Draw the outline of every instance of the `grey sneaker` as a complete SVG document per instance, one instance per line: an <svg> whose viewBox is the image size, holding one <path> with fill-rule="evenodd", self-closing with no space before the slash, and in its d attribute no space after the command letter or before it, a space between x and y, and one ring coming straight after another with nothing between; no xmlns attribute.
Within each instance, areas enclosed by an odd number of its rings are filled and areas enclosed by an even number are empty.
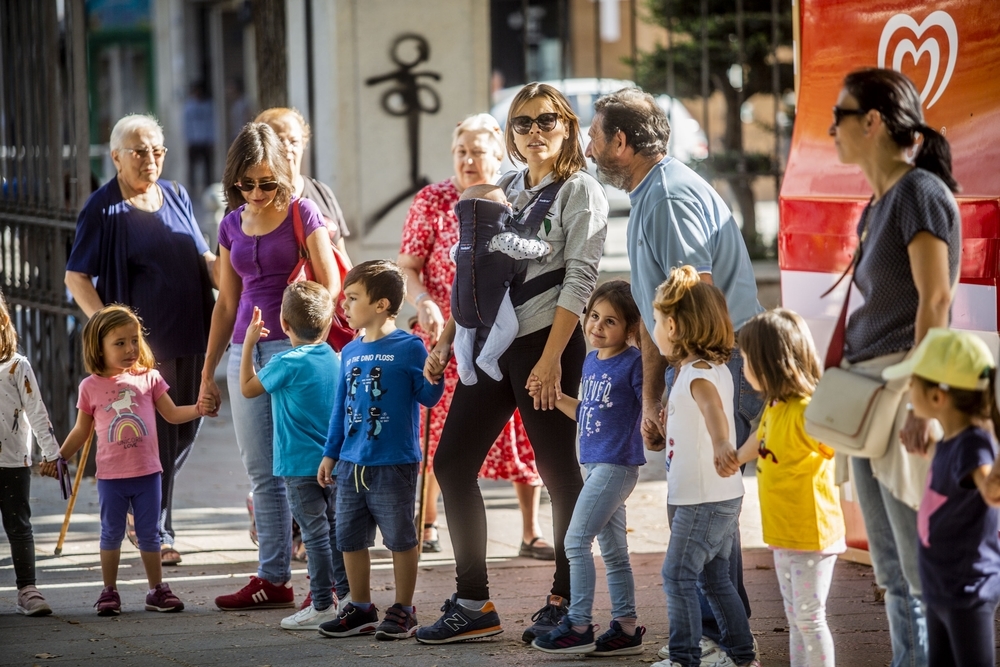
<svg viewBox="0 0 1000 667"><path fill-rule="evenodd" d="M522 642L531 643L535 638L542 637L556 629L568 611L569 600L557 595L548 595L544 606L530 618L534 623L522 633Z"/></svg>
<svg viewBox="0 0 1000 667"><path fill-rule="evenodd" d="M33 584L19 589L18 594L16 611L27 616L41 616L51 614L52 610L43 596Z"/></svg>
<svg viewBox="0 0 1000 667"><path fill-rule="evenodd" d="M400 603L396 603L387 609L383 620L375 632L375 639L380 640L389 640L406 639L414 636L417 630L417 620L414 614L407 612Z"/></svg>

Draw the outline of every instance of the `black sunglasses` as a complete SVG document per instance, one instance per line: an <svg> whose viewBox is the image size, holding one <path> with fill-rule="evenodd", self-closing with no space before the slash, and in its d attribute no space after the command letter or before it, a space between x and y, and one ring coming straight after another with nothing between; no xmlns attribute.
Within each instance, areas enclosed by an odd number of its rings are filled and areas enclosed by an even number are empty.
<svg viewBox="0 0 1000 667"><path fill-rule="evenodd" d="M511 119L511 125L514 131L519 134L524 135L529 133L533 124L537 124L538 128L540 132L548 132L554 129L561 115L555 112L550 112L541 114L535 118L527 116L517 116Z"/></svg>
<svg viewBox="0 0 1000 667"><path fill-rule="evenodd" d="M850 116L862 116L868 113L868 110L860 109L850 109L842 108L834 105L833 110L834 125L838 126L843 119Z"/></svg>
<svg viewBox="0 0 1000 667"><path fill-rule="evenodd" d="M279 186L278 181L255 181L248 179L237 183L235 185L241 192L249 193L258 187L264 192L271 192L276 190Z"/></svg>

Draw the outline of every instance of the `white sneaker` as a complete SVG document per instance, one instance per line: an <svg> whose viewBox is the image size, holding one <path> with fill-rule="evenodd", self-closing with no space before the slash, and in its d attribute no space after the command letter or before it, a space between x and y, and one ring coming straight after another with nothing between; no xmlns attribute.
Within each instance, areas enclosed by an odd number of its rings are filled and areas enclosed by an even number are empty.
<svg viewBox="0 0 1000 667"><path fill-rule="evenodd" d="M700 667L738 667L734 661L722 649L717 642L707 637L703 636L700 641L700 647L702 652L701 657ZM663 664L656 663L651 667L671 667L669 655L669 645L664 645L658 651L657 656L663 659ZM755 654L759 652L756 636L753 641L753 647Z"/></svg>
<svg viewBox="0 0 1000 667"><path fill-rule="evenodd" d="M337 604L332 604L329 608L322 611L318 611L311 605L282 620L280 625L283 629L299 631L300 630L318 630L319 626L323 623L337 619L339 611Z"/></svg>
<svg viewBox="0 0 1000 667"><path fill-rule="evenodd" d="M721 648L718 643L707 637L704 636L700 639L701 657L700 667L734 667L735 663L733 663L729 657ZM658 651L657 656L662 659L664 663L669 663L670 659L669 646L664 644ZM666 664L661 667L670 667Z"/></svg>
<svg viewBox="0 0 1000 667"><path fill-rule="evenodd" d="M653 663L650 667L681 667L680 663L673 662L667 659Z"/></svg>

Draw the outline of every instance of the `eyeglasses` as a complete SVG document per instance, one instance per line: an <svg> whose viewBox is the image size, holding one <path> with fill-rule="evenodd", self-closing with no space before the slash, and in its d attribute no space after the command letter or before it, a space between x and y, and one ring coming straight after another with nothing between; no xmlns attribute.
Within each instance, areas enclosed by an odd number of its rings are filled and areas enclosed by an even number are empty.
<svg viewBox="0 0 1000 667"><path fill-rule="evenodd" d="M149 147L131 148L128 149L135 158L142 160L147 159L151 152L155 160L159 160L163 158L167 152L168 149L164 146L156 146L158 147L147 148Z"/></svg>
<svg viewBox="0 0 1000 667"><path fill-rule="evenodd" d="M246 179L235 184L235 185L241 192L249 193L259 187L262 192L271 192L276 190L279 186L278 182L273 180L265 181L261 180L257 181L250 179Z"/></svg>
<svg viewBox="0 0 1000 667"><path fill-rule="evenodd" d="M535 118L527 116L517 116L511 119L511 125L514 131L519 134L524 135L529 133L533 124L537 124L538 128L540 132L548 132L554 129L558 121L561 117L559 113L552 112L541 114Z"/></svg>
<svg viewBox="0 0 1000 667"><path fill-rule="evenodd" d="M838 126L843 119L850 116L862 116L868 113L868 110L860 109L848 109L837 106L833 106L833 110L834 126Z"/></svg>

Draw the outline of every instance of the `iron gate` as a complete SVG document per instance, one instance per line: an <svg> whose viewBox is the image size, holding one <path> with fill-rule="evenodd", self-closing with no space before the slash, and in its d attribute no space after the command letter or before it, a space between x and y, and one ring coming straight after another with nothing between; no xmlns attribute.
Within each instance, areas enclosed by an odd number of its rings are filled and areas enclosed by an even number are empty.
<svg viewBox="0 0 1000 667"><path fill-rule="evenodd" d="M0 284L19 335L21 349L30 359L59 440L72 428L77 385L83 374L79 340L83 322L82 315L69 300L63 280L66 260L74 238L76 213L90 192L88 118L85 64L84 0L3 0L0 4Z"/></svg>

